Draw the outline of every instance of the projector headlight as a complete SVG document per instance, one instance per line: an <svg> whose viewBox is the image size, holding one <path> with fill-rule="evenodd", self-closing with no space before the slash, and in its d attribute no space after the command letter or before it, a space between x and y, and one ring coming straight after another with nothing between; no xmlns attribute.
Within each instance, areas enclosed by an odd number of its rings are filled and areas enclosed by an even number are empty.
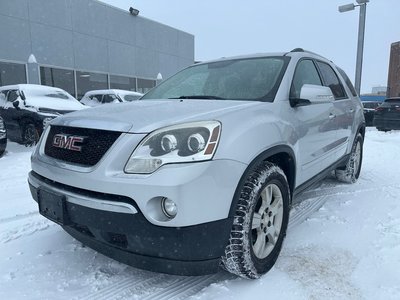
<svg viewBox="0 0 400 300"><path fill-rule="evenodd" d="M148 174L152 173L162 166L166 164L188 162L194 162L211 160L216 150L219 141L221 129L221 124L217 121L205 121L203 122L196 122L167 127L155 131L147 136L138 146L132 154L127 163L124 169L126 173L137 174Z"/></svg>

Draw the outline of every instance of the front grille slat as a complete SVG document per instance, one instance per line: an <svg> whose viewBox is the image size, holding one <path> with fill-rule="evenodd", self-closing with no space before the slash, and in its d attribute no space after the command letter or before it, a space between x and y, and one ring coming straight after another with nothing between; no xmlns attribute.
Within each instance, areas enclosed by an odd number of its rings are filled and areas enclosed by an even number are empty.
<svg viewBox="0 0 400 300"><path fill-rule="evenodd" d="M121 134L120 132L73 127L61 126L51 126L45 145L45 153L46 155L65 162L82 165L87 167L96 165ZM69 136L73 136L84 137L84 141L78 145L81 146L81 151L77 151L53 146L54 135L61 134Z"/></svg>

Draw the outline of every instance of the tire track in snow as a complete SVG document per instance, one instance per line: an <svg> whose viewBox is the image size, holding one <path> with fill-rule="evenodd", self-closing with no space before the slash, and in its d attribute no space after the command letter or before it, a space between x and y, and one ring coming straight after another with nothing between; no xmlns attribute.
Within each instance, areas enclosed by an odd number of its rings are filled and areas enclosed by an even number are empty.
<svg viewBox="0 0 400 300"><path fill-rule="evenodd" d="M31 212L24 214L18 215L11 217L4 218L0 219L0 224L12 222L20 220L31 217L32 216L39 215L39 212L37 211L33 211L35 212Z"/></svg>
<svg viewBox="0 0 400 300"><path fill-rule="evenodd" d="M125 279L121 280L114 284L105 287L93 293L89 292L85 296L81 297L76 297L72 299L79 300L88 300L92 299L101 300L116 299L120 295L127 292L129 290L139 290L149 288L164 280L164 274L156 275L152 274L152 275L147 276L136 281L130 276L126 277Z"/></svg>
<svg viewBox="0 0 400 300"><path fill-rule="evenodd" d="M222 271L215 274L204 276L192 276L188 277L146 272L145 274L140 274L145 277L135 281L130 274L124 279L103 288L93 293L87 293L83 296L78 296L72 299L77 300L88 300L92 299L101 300L133 299L150 300L183 300L197 293L211 284L219 282L223 280L232 279L237 277Z"/></svg>
<svg viewBox="0 0 400 300"><path fill-rule="evenodd" d="M303 201L293 207L290 213L288 228L289 229L290 229L301 224L302 223L315 212L319 210L326 202L328 198L329 197L325 195L320 197Z"/></svg>
<svg viewBox="0 0 400 300"><path fill-rule="evenodd" d="M57 225L44 218L36 221L32 220L27 223L20 223L18 222L11 227L12 228L8 227L6 231L0 232L0 243L7 243L24 237L33 235L38 232L46 230L52 226L56 226Z"/></svg>
<svg viewBox="0 0 400 300"><path fill-rule="evenodd" d="M237 277L235 276L223 271L218 272L218 273L210 275L198 277L187 277L184 279L178 279L172 284L168 286L168 290L164 291L162 290L156 293L150 294L145 297L140 299L147 300L166 300L170 299L175 300L182 300L192 296L211 284L226 280L233 279Z"/></svg>

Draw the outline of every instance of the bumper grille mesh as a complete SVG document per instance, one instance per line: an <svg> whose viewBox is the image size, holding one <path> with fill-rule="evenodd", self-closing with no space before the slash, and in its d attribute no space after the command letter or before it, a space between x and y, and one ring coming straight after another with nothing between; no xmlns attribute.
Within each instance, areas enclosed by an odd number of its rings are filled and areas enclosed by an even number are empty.
<svg viewBox="0 0 400 300"><path fill-rule="evenodd" d="M59 126L51 126L50 131L45 144L45 155L67 162L87 166L93 166L99 162L100 160L121 134L121 132L82 128ZM83 142L78 144L81 148L81 152L63 148L53 146L54 135L61 134L65 136L76 136L85 138Z"/></svg>

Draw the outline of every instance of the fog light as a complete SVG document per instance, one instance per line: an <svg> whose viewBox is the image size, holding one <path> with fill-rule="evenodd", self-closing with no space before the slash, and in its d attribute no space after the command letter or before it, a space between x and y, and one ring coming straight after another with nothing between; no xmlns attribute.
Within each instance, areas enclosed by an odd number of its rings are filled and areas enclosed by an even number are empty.
<svg viewBox="0 0 400 300"><path fill-rule="evenodd" d="M163 213L169 218L171 219L175 217L177 213L177 207L176 203L171 200L172 199L166 198L164 197L161 202L161 205Z"/></svg>

